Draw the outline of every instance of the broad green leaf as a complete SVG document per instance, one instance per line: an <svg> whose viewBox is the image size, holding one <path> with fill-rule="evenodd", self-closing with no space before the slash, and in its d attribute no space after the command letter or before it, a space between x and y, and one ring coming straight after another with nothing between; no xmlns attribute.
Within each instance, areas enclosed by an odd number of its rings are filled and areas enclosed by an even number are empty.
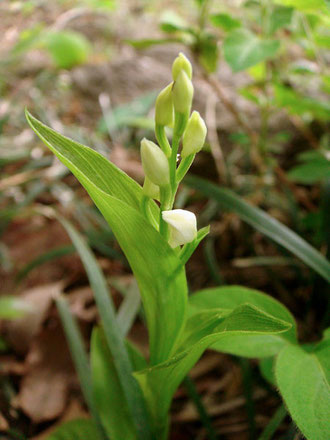
<svg viewBox="0 0 330 440"><path fill-rule="evenodd" d="M231 31L234 29L241 27L241 22L237 19L233 18L231 15L224 13L220 13L216 14L212 14L210 17L210 20L213 25L217 27L221 28L225 31Z"/></svg>
<svg viewBox="0 0 330 440"><path fill-rule="evenodd" d="M143 196L142 187L103 156L90 148L76 142L60 134L43 124L26 111L26 117L31 127L52 152L64 163L77 178L83 186L90 185L94 185L101 190L110 195L115 197L136 208L139 209L142 196ZM150 205L154 215L157 219L159 210L156 204L152 203Z"/></svg>
<svg viewBox="0 0 330 440"><path fill-rule="evenodd" d="M307 353L301 347L297 346L288 345L279 355L276 362L275 369L276 381L281 394L293 420L306 438L313 440L328 440L330 436L330 386L329 382L330 360L330 346L327 344L313 352Z"/></svg>
<svg viewBox="0 0 330 440"><path fill-rule="evenodd" d="M275 0L275 2L284 6L291 7L293 7L298 10L303 12L310 13L315 13L320 14L323 12L328 12L329 14L329 8L327 5L326 0Z"/></svg>
<svg viewBox="0 0 330 440"><path fill-rule="evenodd" d="M320 157L320 158L307 161L292 168L287 174L290 180L300 183L307 184L313 184L330 178L330 161L324 157Z"/></svg>
<svg viewBox="0 0 330 440"><path fill-rule="evenodd" d="M184 268L181 261L160 234L146 221L144 217L132 208L121 201L101 192L93 187L89 187L88 191L94 202L110 225L121 247L127 258L137 280L141 294L149 330L151 363L155 364L166 360L171 353L176 342L180 335L185 321L187 297L187 288Z"/></svg>
<svg viewBox="0 0 330 440"><path fill-rule="evenodd" d="M239 286L224 286L222 287L213 288L203 290L194 294L189 297L189 315L193 315L198 314L202 311L215 311L220 309L224 310L231 311L243 304L247 303L252 305L275 318L282 320L293 326L288 332L271 335L253 335L249 336L235 335L220 343L218 348L217 344L213 344L212 348L216 350L222 351L241 356L261 358L271 356L279 352L289 341L296 342L295 327L295 322L293 317L287 309L279 302L273 298L265 294L255 290Z"/></svg>
<svg viewBox="0 0 330 440"><path fill-rule="evenodd" d="M70 421L63 424L58 428L46 439L48 440L102 440L95 424L92 420L88 419L76 419Z"/></svg>
<svg viewBox="0 0 330 440"><path fill-rule="evenodd" d="M274 8L274 9L270 15L269 20L269 33L271 34L275 33L278 29L288 26L291 22L293 14L293 8L283 7L279 6Z"/></svg>
<svg viewBox="0 0 330 440"><path fill-rule="evenodd" d="M44 41L44 45L49 52L56 66L60 68L69 69L75 66L83 63L87 61L88 56L91 51L91 47L89 42L83 34L76 32L67 30L65 31L53 31L45 33Z"/></svg>
<svg viewBox="0 0 330 440"><path fill-rule="evenodd" d="M260 359L259 364L259 369L264 379L274 386L276 386L276 382L274 369L275 357L268 357Z"/></svg>
<svg viewBox="0 0 330 440"><path fill-rule="evenodd" d="M224 55L226 60L234 72L242 71L266 59L271 58L275 55L280 45L280 42L276 40L262 40L246 29L238 29L231 32L224 41Z"/></svg>
<svg viewBox="0 0 330 440"><path fill-rule="evenodd" d="M198 54L198 58L201 64L206 70L207 72L211 73L217 71L218 59L218 46L217 41L214 36L210 34L205 34L198 42L196 46L196 51Z"/></svg>
<svg viewBox="0 0 330 440"><path fill-rule="evenodd" d="M2 296L0 299L0 319L14 319L22 317L25 314L32 311L33 309L32 305L25 301L13 296Z"/></svg>
<svg viewBox="0 0 330 440"><path fill-rule="evenodd" d="M303 115L306 114L312 115L314 118L319 119L326 121L329 119L330 110L330 106L329 102L319 100L305 96L304 96L293 89L285 86L281 84L273 84L274 92L274 104L280 108L285 108L289 112L293 114Z"/></svg>
<svg viewBox="0 0 330 440"><path fill-rule="evenodd" d="M226 188L221 188L209 182L194 176L187 176L184 181L192 187L201 191L204 195L217 201L221 207L237 214L241 219L285 248L295 255L307 265L318 273L325 279L330 282L330 262L320 253L294 232L284 225L260 209L246 202L240 197L230 190Z"/></svg>
<svg viewBox="0 0 330 440"><path fill-rule="evenodd" d="M205 316L204 321L207 327L205 334L212 332L197 341L184 351L180 351L167 361L153 367L134 373L145 393L154 420L156 420L156 431L163 429L166 419L167 412L169 408L173 394L183 379L202 354L205 349L217 343L219 347L222 341L226 346L226 340L236 334L248 336L255 334L262 334L282 332L287 330L291 326L283 321L278 320L250 305L246 304L238 307L227 316L223 317L223 312L219 312L218 317L212 311L210 321Z"/></svg>
<svg viewBox="0 0 330 440"><path fill-rule="evenodd" d="M82 146L58 134L27 114L29 122L38 135L58 157L77 177L89 193L94 202L109 224L129 262L138 282L148 325L150 342L151 358L151 363L158 363L166 359L170 355L184 325L187 297L187 288L184 268L180 260L164 239L135 208L139 208L139 202L142 196L142 189L135 182L100 155L87 147ZM158 211L157 205L153 203L154 213Z"/></svg>
<svg viewBox="0 0 330 440"><path fill-rule="evenodd" d="M94 328L92 335L91 346L91 363L93 387L94 398L97 410L102 423L109 438L115 440L120 440L124 438L126 440L136 440L135 430L123 391L120 384L113 358L102 333L99 329Z"/></svg>
<svg viewBox="0 0 330 440"><path fill-rule="evenodd" d="M188 26L181 16L178 15L175 11L171 10L165 10L162 14L160 21L160 26L163 31L166 32L170 33L180 31L185 31Z"/></svg>

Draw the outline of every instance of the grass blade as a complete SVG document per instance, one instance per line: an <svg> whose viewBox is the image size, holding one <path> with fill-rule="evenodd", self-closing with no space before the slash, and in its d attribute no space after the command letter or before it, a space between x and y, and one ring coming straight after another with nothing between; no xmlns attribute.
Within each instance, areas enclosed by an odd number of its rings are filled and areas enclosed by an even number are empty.
<svg viewBox="0 0 330 440"><path fill-rule="evenodd" d="M84 345L79 329L75 320L72 315L70 310L64 297L55 300L56 304L68 342L70 350L78 376L84 397L92 415L96 422L100 432L101 438L106 439L105 435L98 416L94 403L92 385L89 361L85 350Z"/></svg>
<svg viewBox="0 0 330 440"><path fill-rule="evenodd" d="M212 423L204 405L196 389L195 385L190 377L186 376L183 382L185 388L190 398L194 404L198 412L201 421L205 428L207 435L208 440L218 440L218 437L212 425Z"/></svg>
<svg viewBox="0 0 330 440"><path fill-rule="evenodd" d="M271 440L272 437L278 428L288 412L286 410L283 404L277 410L264 430L260 436L258 440Z"/></svg>
<svg viewBox="0 0 330 440"><path fill-rule="evenodd" d="M66 220L58 216L59 220L66 230L79 254L84 266L93 291L100 315L107 343L112 354L119 379L133 420L138 434L138 438L142 440L147 440L151 439L151 435L148 421L148 417L144 399L141 389L132 374L133 370L131 364L125 345L121 329L118 325L115 311L107 286L104 276L92 252L79 232Z"/></svg>
<svg viewBox="0 0 330 440"><path fill-rule="evenodd" d="M187 176L185 182L190 186L201 191L204 195L217 201L221 207L237 214L244 221L288 250L301 260L325 279L330 282L330 263L320 252L315 249L298 235L287 227L260 209L246 202L232 191L226 188L220 188L214 184L194 176Z"/></svg>

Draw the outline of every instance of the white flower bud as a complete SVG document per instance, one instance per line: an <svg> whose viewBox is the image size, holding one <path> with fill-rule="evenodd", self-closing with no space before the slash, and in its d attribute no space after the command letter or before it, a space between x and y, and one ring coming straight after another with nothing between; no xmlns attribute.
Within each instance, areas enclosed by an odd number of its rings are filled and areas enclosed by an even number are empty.
<svg viewBox="0 0 330 440"><path fill-rule="evenodd" d="M156 185L149 180L148 177L145 177L143 188L143 193L149 197L151 198L159 201L160 197L160 193L159 186Z"/></svg>
<svg viewBox="0 0 330 440"><path fill-rule="evenodd" d="M172 74L174 81L176 80L181 70L184 70L187 75L189 79L192 79L192 67L190 62L186 56L181 52L180 52L178 56L174 61L172 67Z"/></svg>
<svg viewBox="0 0 330 440"><path fill-rule="evenodd" d="M173 98L172 93L173 81L165 88L160 92L156 100L155 111L155 120L157 124L164 126L171 126L173 123L174 115Z"/></svg>
<svg viewBox="0 0 330 440"><path fill-rule="evenodd" d="M189 156L189 155L198 153L202 148L204 144L207 132L207 129L204 121L198 112L194 111L191 116L187 124L183 137L183 145L181 155L183 158Z"/></svg>
<svg viewBox="0 0 330 440"><path fill-rule="evenodd" d="M145 174L152 183L159 186L163 186L169 184L169 166L168 161L163 151L154 143L144 138L141 142L141 155L142 163Z"/></svg>
<svg viewBox="0 0 330 440"><path fill-rule="evenodd" d="M169 225L169 243L172 248L188 243L192 241L196 238L197 234L197 223L195 214L189 211L180 209L174 209L176 210L164 211L162 213L162 217L165 222Z"/></svg>
<svg viewBox="0 0 330 440"><path fill-rule="evenodd" d="M193 86L191 81L187 75L184 70L181 70L178 75L173 87L173 100L174 108L177 112L185 114L190 112L193 96L194 91Z"/></svg>

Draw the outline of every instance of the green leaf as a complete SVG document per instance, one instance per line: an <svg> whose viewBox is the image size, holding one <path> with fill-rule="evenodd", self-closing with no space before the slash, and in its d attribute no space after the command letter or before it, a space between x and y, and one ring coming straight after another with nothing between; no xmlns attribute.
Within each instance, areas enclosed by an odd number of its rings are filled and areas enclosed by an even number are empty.
<svg viewBox="0 0 330 440"><path fill-rule="evenodd" d="M274 386L276 386L276 382L274 368L275 357L268 357L260 359L259 364L259 369L261 374L264 379Z"/></svg>
<svg viewBox="0 0 330 440"><path fill-rule="evenodd" d="M291 329L284 333L272 335L253 335L249 336L241 335L234 335L226 340L226 342L222 341L220 345L215 344L211 347L216 350L223 351L239 356L254 357L260 358L274 355L280 351L289 341L296 342L296 332L294 319L290 312L279 302L273 298L265 294L255 290L239 286L224 286L222 287L213 288L203 290L194 294L189 297L189 315L192 316L198 314L202 311L216 311L220 309L230 311L245 303L252 305L275 318L282 320L292 325Z"/></svg>
<svg viewBox="0 0 330 440"><path fill-rule="evenodd" d="M68 305L64 297L56 299L56 304L66 336L72 357L78 376L82 392L86 402L94 419L96 428L103 440L103 429L100 424L99 416L95 406L92 389L91 375L89 361L85 349L83 340L75 318L72 315Z"/></svg>
<svg viewBox="0 0 330 440"><path fill-rule="evenodd" d="M240 27L241 27L241 22L237 19L233 18L231 15L224 13L221 13L217 14L213 14L210 16L210 20L213 25L217 27L221 28L225 31L231 31Z"/></svg>
<svg viewBox="0 0 330 440"><path fill-rule="evenodd" d="M63 424L52 433L46 440L100 440L101 438L95 424L92 420L88 419L77 419L69 421Z"/></svg>
<svg viewBox="0 0 330 440"><path fill-rule="evenodd" d="M221 188L202 179L192 176L187 176L184 181L192 187L201 191L204 195L217 201L221 207L237 214L241 219L285 248L302 260L306 265L313 269L329 282L330 280L330 262L320 253L294 232L284 225L260 209L249 204L230 190L226 188Z"/></svg>
<svg viewBox="0 0 330 440"><path fill-rule="evenodd" d="M14 319L19 318L23 316L27 313L33 311L32 305L25 301L13 296L2 296L0 299L0 319Z"/></svg>
<svg viewBox="0 0 330 440"><path fill-rule="evenodd" d="M329 344L328 344L311 353L308 353L298 346L287 346L279 355L276 362L275 369L276 381L282 396L292 418L307 439L328 440L330 436L330 387L329 383L330 361L330 353Z"/></svg>
<svg viewBox="0 0 330 440"><path fill-rule="evenodd" d="M31 127L52 152L64 163L77 178L83 186L94 185L102 191L121 200L139 210L141 200L143 196L142 187L139 185L125 173L119 169L104 157L92 149L70 139L60 134L43 124L26 111L26 117ZM158 218L159 214L159 209L155 203L149 204L155 217Z"/></svg>
<svg viewBox="0 0 330 440"><path fill-rule="evenodd" d="M183 265L178 257L159 233L136 211L121 201L89 187L89 193L94 202L110 225L122 249L126 256L137 279L143 303L149 330L151 363L155 364L167 359L172 352L175 344L181 333L185 320L187 297L187 284Z"/></svg>
<svg viewBox="0 0 330 440"><path fill-rule="evenodd" d="M176 43L181 42L181 40L176 38L160 38L158 39L150 39L130 40L125 40L126 43L137 49L146 49L153 46L157 45L161 45L171 43Z"/></svg>
<svg viewBox="0 0 330 440"><path fill-rule="evenodd" d="M271 34L275 33L278 29L285 27L287 27L291 22L293 14L293 8L283 7L279 6L274 8L274 9L270 15L269 20L269 33Z"/></svg>
<svg viewBox="0 0 330 440"><path fill-rule="evenodd" d="M103 157L89 148L76 143L58 134L27 114L30 124L37 134L58 157L77 177L89 193L94 202L108 222L128 260L137 279L143 303L149 330L151 357L151 363L158 363L166 359L170 355L184 325L187 299L187 288L184 268L180 260L173 250L158 232L137 210L142 196L142 188L131 179ZM153 212L157 214L159 210L157 204L152 203Z"/></svg>
<svg viewBox="0 0 330 440"><path fill-rule="evenodd" d="M323 157L319 157L321 158L311 160L307 162L298 165L292 168L287 174L290 180L300 183L305 184L314 184L324 180L330 178L330 161Z"/></svg>
<svg viewBox="0 0 330 440"><path fill-rule="evenodd" d="M107 346L103 333L95 327L92 334L91 347L91 361L93 388L95 402L98 413L106 432L110 439L117 440L125 439L130 440L136 440L135 430L130 413L118 376L112 354Z"/></svg>
<svg viewBox="0 0 330 440"><path fill-rule="evenodd" d="M108 132L112 135L118 130L123 127L130 125L135 122L139 118L146 115L154 103L157 96L157 92L153 91L154 92L149 92L142 95L128 103L123 104L116 107L112 109L107 113L103 117L99 124L99 129L103 134Z"/></svg>
<svg viewBox="0 0 330 440"><path fill-rule="evenodd" d="M207 34L197 42L199 43L196 46L196 50L198 54L198 58L201 64L206 70L207 72L211 73L217 71L218 59L218 47L216 38L213 35Z"/></svg>
<svg viewBox="0 0 330 440"><path fill-rule="evenodd" d="M178 15L175 11L171 10L165 10L162 14L160 22L160 26L163 31L169 33L171 33L179 31L185 31L187 28L187 23L184 21L182 17Z"/></svg>
<svg viewBox="0 0 330 440"><path fill-rule="evenodd" d="M91 51L91 47L89 41L82 34L72 31L65 30L67 31L59 31L57 32L53 31L45 33L44 45L49 52L56 66L60 68L69 69L75 66L83 63L87 61L88 56Z"/></svg>
<svg viewBox="0 0 330 440"><path fill-rule="evenodd" d="M266 59L272 58L276 53L280 46L280 42L276 40L262 40L246 29L239 29L231 32L224 41L224 55L226 60L234 72L242 71Z"/></svg>
<svg viewBox="0 0 330 440"><path fill-rule="evenodd" d="M303 12L310 13L315 13L320 14L323 12L328 12L329 14L329 9L327 5L325 0L275 0L275 2L284 6L291 7L293 7L298 10Z"/></svg>
<svg viewBox="0 0 330 440"><path fill-rule="evenodd" d="M59 219L69 235L81 258L88 276L95 298L101 318L105 336L114 361L114 365L124 394L126 403L136 427L139 437L144 439L150 438L148 418L146 411L145 403L140 389L132 375L133 369L125 345L122 331L117 322L114 306L107 288L106 281L100 268L93 254L90 249L76 229L66 220L58 216ZM76 362L78 365L79 359L79 355Z"/></svg>
<svg viewBox="0 0 330 440"><path fill-rule="evenodd" d="M273 84L274 92L274 104L280 108L284 108L290 113L300 115L309 114L313 116L314 118L326 121L328 120L330 111L330 103L305 96L304 96L293 89L285 86L281 84Z"/></svg>
<svg viewBox="0 0 330 440"><path fill-rule="evenodd" d="M116 6L116 0L84 0L82 1L93 8L107 11L112 10L114 10Z"/></svg>
<svg viewBox="0 0 330 440"><path fill-rule="evenodd" d="M291 326L283 321L278 320L250 305L245 304L235 309L225 317L223 311L219 313L211 312L210 319L204 319L205 325L204 329L198 329L200 334L207 334L184 351L179 352L167 361L148 369L134 373L144 391L150 406L150 410L156 423L156 432L161 431L166 423L166 417L171 401L173 394L185 376L200 357L206 348L216 343L219 347L222 341L226 346L226 340L236 334L247 337L256 334L262 334L282 332L287 330ZM194 327L188 324L188 328ZM188 339L192 342L193 338ZM211 330L212 334L208 334Z"/></svg>

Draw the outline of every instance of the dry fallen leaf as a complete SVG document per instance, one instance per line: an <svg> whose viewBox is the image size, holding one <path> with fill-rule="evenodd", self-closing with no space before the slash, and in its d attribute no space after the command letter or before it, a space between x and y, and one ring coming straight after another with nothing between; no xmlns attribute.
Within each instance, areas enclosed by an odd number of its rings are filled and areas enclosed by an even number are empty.
<svg viewBox="0 0 330 440"><path fill-rule="evenodd" d="M22 318L8 322L5 326L4 331L6 335L6 339L11 347L17 352L24 355L29 349L31 341L39 331L43 322L46 318L52 303L53 299L61 293L63 285L62 281L56 283L48 284L33 288L28 290L21 295L20 298L25 300L28 304L31 304L31 312L26 313Z"/></svg>
<svg viewBox="0 0 330 440"><path fill-rule="evenodd" d="M55 423L48 429L44 431L40 434L30 439L31 440L46 440L53 431L59 427L63 423L75 419L88 418L89 416L85 409L84 409L80 399L72 399L69 404L66 410L64 415Z"/></svg>
<svg viewBox="0 0 330 440"><path fill-rule="evenodd" d="M39 423L54 419L60 416L63 412L66 406L69 388L75 381L74 371L69 352L62 329L60 322L56 320L52 320L33 342L26 360L26 367L27 371L22 380L19 394L15 397L15 405L23 410L31 419L35 423Z"/></svg>

